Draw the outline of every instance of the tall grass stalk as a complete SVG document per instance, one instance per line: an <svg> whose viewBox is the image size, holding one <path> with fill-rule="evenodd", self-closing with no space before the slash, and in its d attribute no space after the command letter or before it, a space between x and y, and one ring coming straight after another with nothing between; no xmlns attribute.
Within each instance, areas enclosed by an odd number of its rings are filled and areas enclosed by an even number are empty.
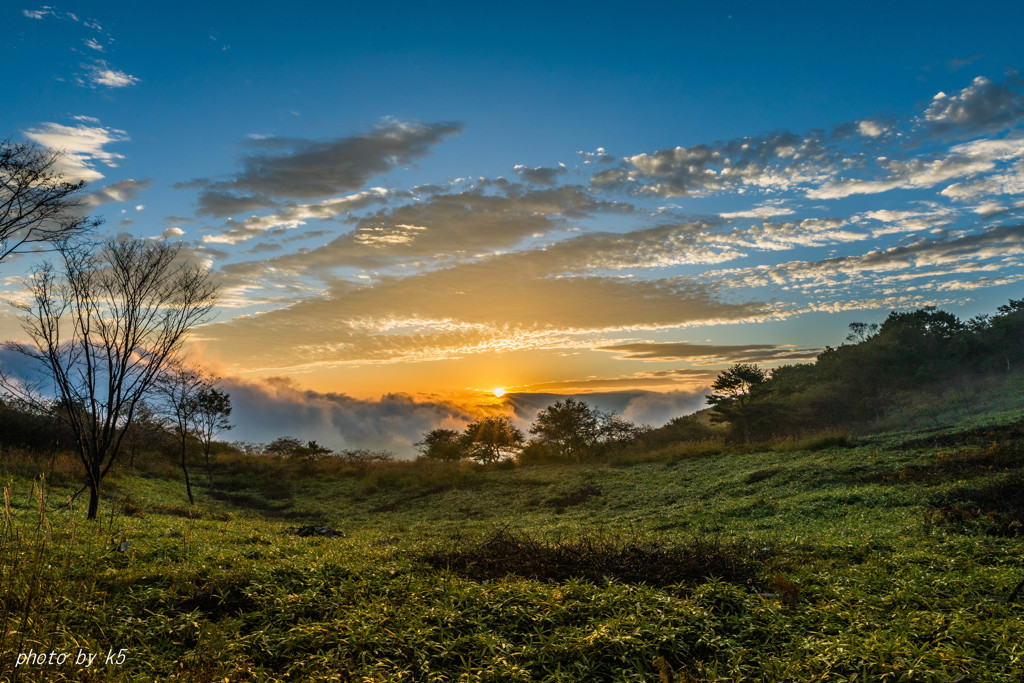
<svg viewBox="0 0 1024 683"><path fill-rule="evenodd" d="M92 525L84 534L80 532L72 499L68 496L66 513L47 512L48 488L44 474L31 482L27 503L21 510L14 503L13 483L4 486L3 524L0 530L0 654L0 681L13 672L17 654L31 649L37 651L61 650L77 641L68 622L101 597L96 590L98 570L107 547L101 525Z"/></svg>

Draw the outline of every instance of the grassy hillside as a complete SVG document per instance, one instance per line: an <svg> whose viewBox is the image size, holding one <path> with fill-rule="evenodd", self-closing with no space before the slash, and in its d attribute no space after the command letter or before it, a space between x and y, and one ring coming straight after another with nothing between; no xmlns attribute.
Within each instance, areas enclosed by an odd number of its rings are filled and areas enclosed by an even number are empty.
<svg viewBox="0 0 1024 683"><path fill-rule="evenodd" d="M1024 410L964 419L956 429L889 433L830 447L831 439L781 444L777 450L705 455L681 449L649 462L569 466L483 467L441 463L348 465L223 457L192 509L172 468L152 467L112 476L101 523L86 523L80 499L67 506L77 487L71 462L46 463L49 479L41 486L32 468L8 457L0 470L6 498L0 547L0 680L48 680L629 681L830 680L1017 681L1024 666L1024 596L1012 592L1024 576L1024 440ZM17 661L31 651L57 655L46 663ZM340 535L297 535L307 526L320 526ZM91 666L73 664L79 653L98 655Z"/></svg>

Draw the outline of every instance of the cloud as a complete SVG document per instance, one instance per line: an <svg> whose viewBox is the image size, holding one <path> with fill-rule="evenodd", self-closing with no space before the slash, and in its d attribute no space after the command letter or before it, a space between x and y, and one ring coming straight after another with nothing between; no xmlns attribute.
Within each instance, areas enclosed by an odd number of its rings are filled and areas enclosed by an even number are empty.
<svg viewBox="0 0 1024 683"><path fill-rule="evenodd" d="M1024 156L1024 137L1012 137L1003 139L984 139L953 146L944 157L930 160L915 158L904 160L886 160L883 165L888 174L885 178L871 180L855 179L840 179L827 182L806 192L807 197L814 199L836 199L859 194L875 194L897 189L929 188L942 182L957 178L991 171L1000 162Z"/></svg>
<svg viewBox="0 0 1024 683"><path fill-rule="evenodd" d="M705 273L705 277L722 284L730 281L734 287L796 286L821 294L824 288L837 286L842 280L857 280L869 275L876 280L881 273L913 269L919 271L937 267L958 269L971 267L980 261L1003 258L1024 253L1024 225L1001 225L978 233L946 239L925 238L910 244L870 252L857 256L837 257L814 262L796 261L775 265Z"/></svg>
<svg viewBox="0 0 1024 683"><path fill-rule="evenodd" d="M160 234L166 239L168 238L179 237L185 233L183 230L177 227L169 227Z"/></svg>
<svg viewBox="0 0 1024 683"><path fill-rule="evenodd" d="M680 146L623 157L615 164L591 174L590 183L597 190L615 190L660 197L703 197L720 193L770 193L802 191L812 199L838 199L855 194L873 194L896 189L928 188L944 181L991 171L995 163L1012 157L1017 152L1007 151L1002 156L995 148L1013 144L1012 139L976 140L929 159L911 151L955 132L960 137L1019 130L1024 119L1024 79L1014 75L999 83L980 77L954 96L939 93L920 116L904 119L902 132L898 123L869 118L834 127L830 132L811 130L801 134L785 131L685 147ZM773 208L764 208L723 213L726 218L771 217ZM860 177L877 170L879 177Z"/></svg>
<svg viewBox="0 0 1024 683"><path fill-rule="evenodd" d="M974 201L980 198L995 195L1019 195L1024 194L1024 160L1015 163L1004 173L995 173L985 177L951 184L941 191L941 195L957 201Z"/></svg>
<svg viewBox="0 0 1024 683"><path fill-rule="evenodd" d="M23 9L21 14L23 14L31 19L40 19L46 16L55 14L52 7L48 5L44 5L38 9Z"/></svg>
<svg viewBox="0 0 1024 683"><path fill-rule="evenodd" d="M473 419L468 412L452 403L417 400L405 394L385 394L377 401L360 399L337 393L321 393L302 389L287 379L275 378L262 382L252 382L230 377L220 383L221 388L229 393L233 408L232 419L236 426L234 434L248 441L268 442L280 436L295 436L304 440L313 440L335 450L358 448L388 449L407 459L415 456L414 443L420 440L427 431L438 426L460 429Z"/></svg>
<svg viewBox="0 0 1024 683"><path fill-rule="evenodd" d="M548 185L555 185L561 175L565 175L566 171L565 166L557 167L529 167L521 164L514 167L515 172L519 175L527 182L535 184Z"/></svg>
<svg viewBox="0 0 1024 683"><path fill-rule="evenodd" d="M637 424L660 426L675 418L693 413L706 407L706 396L710 391L710 386L698 391L674 391L662 393L646 393L632 399L622 410L623 417Z"/></svg>
<svg viewBox="0 0 1024 683"><path fill-rule="evenodd" d="M886 127L875 119L865 119L857 122L857 131L860 135L871 138L876 138L882 135L886 132Z"/></svg>
<svg viewBox="0 0 1024 683"><path fill-rule="evenodd" d="M784 190L813 180L833 171L837 164L837 151L829 149L826 144L826 135L820 131L813 131L803 136L788 132L775 133L760 137L746 137L724 142L666 149L651 153L644 153L624 158L617 167L600 171L591 176L591 184L598 188L613 189L629 189L645 194L663 197L703 196L713 192L754 190L775 191Z"/></svg>
<svg viewBox="0 0 1024 683"><path fill-rule="evenodd" d="M150 187L153 182L149 179L138 180L126 179L102 187L90 194L85 201L91 206L98 206L102 204L114 202L130 202L140 193Z"/></svg>
<svg viewBox="0 0 1024 683"><path fill-rule="evenodd" d="M326 141L274 138L250 140L245 143L246 148L260 150L241 159L241 171L231 179L216 181L205 179L179 184L177 188L200 187L200 211L211 216L233 215L240 210L273 207L276 199L311 200L362 189L370 178L423 157L446 136L461 132L462 123L448 122L428 124L416 122L386 122L367 133Z"/></svg>
<svg viewBox="0 0 1024 683"><path fill-rule="evenodd" d="M700 236L701 242L727 245L733 248L755 249L765 251L787 250L799 247L816 247L830 244L854 242L867 239L868 235L864 233L841 229L848 224L846 220L837 218L808 218L795 221L778 223L770 221L757 225L733 229L726 233L705 233Z"/></svg>
<svg viewBox="0 0 1024 683"><path fill-rule="evenodd" d="M250 217L241 221L229 220L224 231L218 234L205 235L202 240L207 243L237 244L272 229L278 228L293 229L301 226L311 219L327 220L367 206L371 204L385 201L388 192L380 187L368 191L311 204L292 204L271 215Z"/></svg>
<svg viewBox="0 0 1024 683"><path fill-rule="evenodd" d="M51 122L46 122L26 131L25 135L33 141L63 153L58 162L58 171L64 173L67 180L79 180L94 181L105 177L94 166L96 161L115 168L124 155L108 151L104 148L109 144L128 141L130 139L125 131L106 127L85 125L69 126Z"/></svg>
<svg viewBox="0 0 1024 683"><path fill-rule="evenodd" d="M617 414L637 424L658 426L674 418L691 413L704 407L706 390L694 391L675 391L661 392L638 390L607 391L580 393L573 395L576 399L600 410ZM508 405L513 411L514 419L525 432L535 419L538 412L567 397L568 393L533 393L517 392L506 395Z"/></svg>
<svg viewBox="0 0 1024 683"><path fill-rule="evenodd" d="M971 135L996 131L1019 126L1024 117L1024 92L1020 78L1010 79L1002 83L995 83L980 75L968 86L955 95L948 95L942 91L936 94L923 116L923 121L932 135L940 135L955 132Z"/></svg>
<svg viewBox="0 0 1024 683"><path fill-rule="evenodd" d="M628 204L599 201L581 188L569 186L547 189L526 189L511 184L498 194L489 194L480 189L431 196L423 201L377 212L358 219L354 230L338 237L322 247L298 254L291 254L274 259L266 265L293 275L320 271L326 276L331 269L342 267L383 268L403 263L427 261L439 265L452 260L480 258L500 250L513 248L526 238L570 227L569 219L582 219L598 213L623 214L632 210ZM262 264L242 264L231 269L227 274L245 277L247 271L257 275L265 270ZM243 234L252 236L256 227L264 227L265 219L253 218Z"/></svg>
<svg viewBox="0 0 1024 683"><path fill-rule="evenodd" d="M729 220L740 218L767 218L780 216L791 215L795 213L794 209L773 205L763 205L751 210L719 213L719 216L724 219Z"/></svg>
<svg viewBox="0 0 1024 683"><path fill-rule="evenodd" d="M764 363L776 361L811 360L816 357L822 349L799 349L789 345L754 344L750 345L723 345L693 344L685 342L635 342L594 347L598 350L616 352L616 358L627 360L638 360L663 362L684 360L708 363Z"/></svg>
<svg viewBox="0 0 1024 683"><path fill-rule="evenodd" d="M769 313L763 304L725 302L715 297L713 287L697 284L686 278L651 280L593 276L558 277L532 268L527 254L510 255L434 270L406 277L383 277L365 286L345 281L333 282L322 297L297 302L288 307L203 328L207 343L223 357L253 367L307 367L320 363L424 360L491 351L509 351L524 348L559 348L571 336L614 330L705 324L754 319Z"/></svg>
<svg viewBox="0 0 1024 683"><path fill-rule="evenodd" d="M86 70L79 80L80 85L102 86L113 88L121 88L135 85L140 79L123 71L113 68L104 60L98 60L82 67Z"/></svg>

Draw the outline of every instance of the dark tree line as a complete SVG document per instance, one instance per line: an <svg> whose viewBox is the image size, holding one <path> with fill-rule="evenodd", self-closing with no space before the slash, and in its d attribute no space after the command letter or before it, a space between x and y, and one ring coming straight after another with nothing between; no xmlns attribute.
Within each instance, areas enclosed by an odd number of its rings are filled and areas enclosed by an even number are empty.
<svg viewBox="0 0 1024 683"><path fill-rule="evenodd" d="M980 315L964 322L951 313L930 307L908 312L893 312L880 324L852 323L845 343L835 348L827 347L812 364L780 366L769 374L754 366L738 364L720 374L708 399L715 420L729 423L736 441L784 436L832 428L844 428L879 420L891 412L905 392L938 390L954 380L968 382L977 377L1024 369L1024 299L1011 300L992 315Z"/></svg>
<svg viewBox="0 0 1024 683"><path fill-rule="evenodd" d="M646 431L619 416L602 411L572 397L568 397L540 411L529 429L530 439L526 438L508 416L484 418L470 424L462 431L440 428L428 431L416 445L422 457L450 461L473 459L485 464L516 457L523 462L579 462L589 460L635 439Z"/></svg>

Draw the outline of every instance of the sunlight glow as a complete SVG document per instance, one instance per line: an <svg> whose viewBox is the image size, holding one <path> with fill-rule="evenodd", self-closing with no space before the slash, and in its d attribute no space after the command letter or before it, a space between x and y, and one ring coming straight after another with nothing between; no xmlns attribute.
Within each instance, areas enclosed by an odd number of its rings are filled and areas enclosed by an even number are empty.
<svg viewBox="0 0 1024 683"><path fill-rule="evenodd" d="M503 388L494 388L493 393L496 397L500 397L504 395L505 393L505 389Z"/></svg>

